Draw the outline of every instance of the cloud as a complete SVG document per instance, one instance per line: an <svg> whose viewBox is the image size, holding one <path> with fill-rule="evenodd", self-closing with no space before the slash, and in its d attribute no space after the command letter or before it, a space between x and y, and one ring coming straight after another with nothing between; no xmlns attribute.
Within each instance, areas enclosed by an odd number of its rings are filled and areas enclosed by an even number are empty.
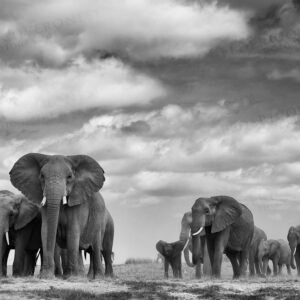
<svg viewBox="0 0 300 300"><path fill-rule="evenodd" d="M0 90L0 114L8 120L21 121L36 119L47 119L54 118L60 115L78 111L83 111L91 109L108 108L113 109L131 106L143 106L148 104L155 99L164 96L165 90L160 83L148 76L139 73L130 67L115 59L87 62L83 59L77 59L69 67L62 70L55 70L51 69L37 70L31 67L25 69L17 70L16 79L20 81L19 87L2 87Z"/></svg>
<svg viewBox="0 0 300 300"><path fill-rule="evenodd" d="M271 80L283 80L287 79L288 80L292 80L298 82L300 81L300 70L298 69L294 69L286 71L281 71L277 69L275 69L267 75L267 78Z"/></svg>
<svg viewBox="0 0 300 300"><path fill-rule="evenodd" d="M34 61L41 65L62 66L70 59L83 54L88 57L105 53L110 53L128 57L138 60L202 56L217 45L227 41L245 39L249 34L249 29L247 23L247 17L243 12L219 6L215 3L208 3L202 2L198 4L174 0L126 0L122 1L114 0L107 2L97 2L93 0L72 2L68 0L62 2L56 0L49 3L31 3L27 7L13 1L4 5L14 11L13 18L5 10L0 15L2 26L0 33L0 58L4 61L10 61L16 63L22 63L28 60Z"/></svg>

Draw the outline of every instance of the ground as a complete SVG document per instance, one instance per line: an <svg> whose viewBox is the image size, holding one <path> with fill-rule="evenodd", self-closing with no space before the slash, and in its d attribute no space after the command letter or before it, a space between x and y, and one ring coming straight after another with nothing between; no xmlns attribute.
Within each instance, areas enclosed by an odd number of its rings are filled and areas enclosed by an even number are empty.
<svg viewBox="0 0 300 300"><path fill-rule="evenodd" d="M226 299L268 300L277 299L300 299L300 278L296 277L295 273L291 276L283 275L276 278L270 277L266 279L256 278L245 278L238 280L231 280L232 273L230 265L226 263L223 264L222 280L211 280L205 277L198 281L194 277L194 270L183 265L183 279L177 280L171 277L168 281L163 278L163 269L161 264L156 263L138 264L120 265L114 266L115 278L111 279L104 278L101 280L90 280L83 278L74 278L67 280L58 279L52 280L40 280L38 276L23 278L13 278L10 276L0 281L0 300L5 299L11 299L15 300L20 299L59 299L74 300L85 299L89 300L104 299L112 300L113 299Z"/></svg>

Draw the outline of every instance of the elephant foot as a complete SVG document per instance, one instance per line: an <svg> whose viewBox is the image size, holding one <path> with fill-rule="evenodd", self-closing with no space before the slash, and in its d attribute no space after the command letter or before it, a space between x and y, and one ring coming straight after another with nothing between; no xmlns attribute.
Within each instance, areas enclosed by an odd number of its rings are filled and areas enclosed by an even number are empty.
<svg viewBox="0 0 300 300"><path fill-rule="evenodd" d="M46 270L44 270L40 272L39 278L42 279L54 279L55 277L54 273L50 271Z"/></svg>

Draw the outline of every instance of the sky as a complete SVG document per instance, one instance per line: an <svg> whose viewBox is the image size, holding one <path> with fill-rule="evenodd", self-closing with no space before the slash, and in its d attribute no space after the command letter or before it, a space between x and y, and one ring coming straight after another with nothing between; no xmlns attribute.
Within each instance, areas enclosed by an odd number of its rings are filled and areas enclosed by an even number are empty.
<svg viewBox="0 0 300 300"><path fill-rule="evenodd" d="M115 239L114 250L117 264L129 258L156 258L155 244L160 239L172 242L179 238L181 217L189 210L198 197L228 195L247 205L253 212L255 224L264 229L269 238L286 238L289 227L300 223L300 115L299 95L300 91L300 1L280 0L226 0L222 1L186 0L114 0L106 1L84 0L72 1L2 0L0 15L0 188L18 192L10 184L8 172L19 157L30 152L67 155L86 154L96 159L105 171L106 180L101 192L115 221Z"/></svg>

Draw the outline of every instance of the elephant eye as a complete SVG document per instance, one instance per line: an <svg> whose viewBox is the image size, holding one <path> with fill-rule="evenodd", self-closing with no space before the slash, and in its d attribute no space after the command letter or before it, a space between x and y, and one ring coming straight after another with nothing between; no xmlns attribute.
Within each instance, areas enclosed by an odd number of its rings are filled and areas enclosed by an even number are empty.
<svg viewBox="0 0 300 300"><path fill-rule="evenodd" d="M68 180L71 180L72 179L72 175L70 173L67 177Z"/></svg>
<svg viewBox="0 0 300 300"><path fill-rule="evenodd" d="M205 214L209 214L210 213L209 208L205 208L204 211Z"/></svg>

